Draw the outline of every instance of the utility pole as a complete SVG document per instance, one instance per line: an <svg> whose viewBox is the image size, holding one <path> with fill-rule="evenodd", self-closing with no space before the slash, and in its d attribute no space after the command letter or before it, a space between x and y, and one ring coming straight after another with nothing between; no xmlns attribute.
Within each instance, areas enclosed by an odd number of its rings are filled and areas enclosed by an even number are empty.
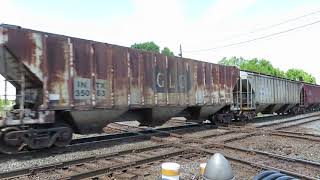
<svg viewBox="0 0 320 180"><path fill-rule="evenodd" d="M179 55L182 59L182 47L180 43L180 51Z"/></svg>

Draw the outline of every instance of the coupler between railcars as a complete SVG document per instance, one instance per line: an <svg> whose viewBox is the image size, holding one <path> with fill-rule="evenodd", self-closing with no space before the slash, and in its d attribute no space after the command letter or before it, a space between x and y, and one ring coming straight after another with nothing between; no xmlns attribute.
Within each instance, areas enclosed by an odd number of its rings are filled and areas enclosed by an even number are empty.
<svg viewBox="0 0 320 180"><path fill-rule="evenodd" d="M256 112L253 110L250 110L246 111L240 111L236 113L235 117L237 117L234 119L244 122L250 121L256 117Z"/></svg>
<svg viewBox="0 0 320 180"><path fill-rule="evenodd" d="M220 123L228 124L231 123L231 122L234 117L235 116L231 113L220 113L215 115L215 120L219 122Z"/></svg>
<svg viewBox="0 0 320 180"><path fill-rule="evenodd" d="M14 154L20 151L25 148L30 149L39 149L53 147L51 146L63 147L67 145L71 142L72 138L73 131L68 125L64 124L55 124L50 128L41 128L25 127L21 126L21 127L16 126L8 127L1 129L0 140L0 152L7 154Z"/></svg>
<svg viewBox="0 0 320 180"><path fill-rule="evenodd" d="M305 114L306 113L306 109L305 106L296 106L294 107L288 111L289 114L294 115Z"/></svg>

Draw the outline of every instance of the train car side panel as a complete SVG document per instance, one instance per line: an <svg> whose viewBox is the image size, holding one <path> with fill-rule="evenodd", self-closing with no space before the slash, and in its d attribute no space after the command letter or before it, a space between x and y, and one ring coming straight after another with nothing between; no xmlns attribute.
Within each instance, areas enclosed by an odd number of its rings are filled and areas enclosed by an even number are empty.
<svg viewBox="0 0 320 180"><path fill-rule="evenodd" d="M93 46L94 52L94 60L95 84L96 91L95 94L95 104L97 108L108 108L112 107L113 103L112 98L112 81L113 77L112 70L112 50L111 46L103 43L95 43L91 46Z"/></svg>
<svg viewBox="0 0 320 180"><path fill-rule="evenodd" d="M302 93L304 93L304 103L308 109L310 109L319 108L320 104L320 86L318 85L307 84L303 84L303 89Z"/></svg>

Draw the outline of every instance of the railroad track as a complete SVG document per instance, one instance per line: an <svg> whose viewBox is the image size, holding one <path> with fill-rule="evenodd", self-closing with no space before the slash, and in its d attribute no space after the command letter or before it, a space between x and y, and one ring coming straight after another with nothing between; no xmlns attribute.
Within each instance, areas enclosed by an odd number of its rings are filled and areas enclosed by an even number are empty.
<svg viewBox="0 0 320 180"><path fill-rule="evenodd" d="M273 129L282 129L299 125L312 122L315 121L320 120L320 112L312 112L314 113L310 113L296 116L283 119L275 121L276 122L268 122L252 124L251 123L250 127L255 128L262 128L267 130L270 129L270 130Z"/></svg>
<svg viewBox="0 0 320 180"><path fill-rule="evenodd" d="M38 167L34 169L25 169L1 174L0 178L21 179L29 178L30 179L41 178L66 179L103 178L112 178L115 170L123 170L124 174L128 173L135 177L139 176L141 177L145 176L141 172L137 173L135 169L139 169L140 166L151 162L155 163L164 158L170 158L178 156L182 158L191 153L195 156L201 157L205 154L211 155L217 152L223 152L227 159L251 166L257 168L268 169L272 169L297 177L307 179L316 179L317 176L320 176L318 169L320 168L320 164L313 162L270 153L266 152L235 147L221 144L207 143L203 140L198 138L195 143L195 139L191 139L180 136L180 141L169 141L164 138L155 137L153 140L159 143L153 146L137 148L129 150L116 152L108 154L75 160L54 164L48 166ZM293 171L292 168L297 169L297 171ZM172 137L177 138L177 136Z"/></svg>
<svg viewBox="0 0 320 180"><path fill-rule="evenodd" d="M180 126L168 127L156 129L148 128L142 128L136 127L138 131L132 132L127 132L97 136L74 139L71 142L67 147L63 148L55 148L42 150L24 151L17 154L12 155L4 154L0 154L0 161L4 162L11 159L22 159L38 157L40 158L43 157L65 153L69 152L80 151L84 148L94 148L97 146L101 145L105 146L110 145L115 145L127 142L135 142L147 140L154 136L169 136L171 132L178 132L185 133L191 131L200 131L206 129L210 129L217 128L216 126L209 124L187 124Z"/></svg>
<svg viewBox="0 0 320 180"><path fill-rule="evenodd" d="M283 123L288 127L307 122L314 121L318 116L314 114L310 114L309 116L299 117L275 123L270 125L253 128L242 128L236 127L222 128L224 132L209 133L205 135L197 137L188 134L176 133L188 129L193 130L205 126L198 124L187 124L186 126L170 127L158 129L135 127L137 131L103 136L76 139L66 148L81 147L84 145L91 145L97 143L110 142L114 141L118 143L119 139L143 138L147 137L158 143L156 146L144 147L97 156L58 163L32 169L23 169L0 174L0 178L40 178L44 177L63 178L67 179L72 178L77 179L97 177L101 176L106 178L116 176L113 172L120 170L126 169L127 175L133 177L144 176L143 173L136 173L138 168L151 162L155 163L164 158L174 158L178 156L182 158L191 154L195 157L201 157L203 154L210 155L216 152L223 152L229 160L243 164L249 165L259 169L273 169L298 177L306 179L315 179L312 175L317 174L316 170L320 168L319 164L311 161L302 160L261 151L245 149L226 145L226 143L261 134L262 129L276 128L269 134L295 138L301 138L315 141L319 141L319 137L311 135L306 136L303 134L288 132L281 130L276 130L280 127L283 127ZM272 166L266 165L275 162L281 164L285 164L289 167L297 167L306 171L293 171L285 167L276 165ZM260 158L262 160L268 160L261 163L254 161ZM207 130L213 126L205 125ZM249 155L253 156L248 159L243 158ZM165 140L168 137L174 140ZM300 122L292 124L295 121ZM132 127L124 127L129 129ZM124 173L120 173L119 176Z"/></svg>

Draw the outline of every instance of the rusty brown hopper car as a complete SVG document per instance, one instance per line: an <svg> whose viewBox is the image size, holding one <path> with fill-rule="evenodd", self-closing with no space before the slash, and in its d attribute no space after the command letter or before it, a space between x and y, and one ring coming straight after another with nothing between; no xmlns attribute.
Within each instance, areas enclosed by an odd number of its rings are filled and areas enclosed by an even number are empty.
<svg viewBox="0 0 320 180"><path fill-rule="evenodd" d="M319 110L320 106L320 87L319 85L311 84L304 83L303 86L302 90L300 94L301 103L306 110Z"/></svg>
<svg viewBox="0 0 320 180"><path fill-rule="evenodd" d="M151 126L161 125L172 117L177 116L183 116L188 119L198 121L214 117L214 115L227 113L233 100L232 92L239 76L239 70L235 67L226 66L203 62L184 58L169 56L98 42L32 30L10 25L0 25L0 73L17 88L17 103L14 110L7 112L7 117L3 118L0 125L4 134L20 136L25 135L30 135L30 127L34 130L48 132L47 144L27 144L32 148L39 148L54 145L61 146L67 144L70 139L70 130L76 133L98 132L108 123L119 121L138 120L141 124ZM10 142L1 142L5 144L15 144ZM38 140L36 135L33 140Z"/></svg>

